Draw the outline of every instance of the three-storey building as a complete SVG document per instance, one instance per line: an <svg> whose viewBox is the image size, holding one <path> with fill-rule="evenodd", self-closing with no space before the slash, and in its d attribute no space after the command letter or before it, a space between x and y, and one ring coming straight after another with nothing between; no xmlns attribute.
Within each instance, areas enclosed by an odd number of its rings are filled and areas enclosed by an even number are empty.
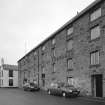
<svg viewBox="0 0 105 105"><path fill-rule="evenodd" d="M19 71L19 86L22 87L23 82L28 80L30 81L34 81L38 82L38 83L41 88L45 88L51 84L49 83L56 81L67 82L76 86L77 87L79 87L81 91L81 95L89 95L97 97L105 97L105 35L105 1L103 0L96 0L90 5L65 24L55 32L49 37L33 49L22 58L18 61Z"/></svg>

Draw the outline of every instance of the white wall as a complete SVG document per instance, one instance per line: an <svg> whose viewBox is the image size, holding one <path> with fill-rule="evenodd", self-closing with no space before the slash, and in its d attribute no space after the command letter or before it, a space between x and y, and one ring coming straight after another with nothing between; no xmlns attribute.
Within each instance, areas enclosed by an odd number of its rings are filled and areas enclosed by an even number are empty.
<svg viewBox="0 0 105 105"><path fill-rule="evenodd" d="M0 86L2 87L7 87L8 85L8 71L7 70L3 70L3 77L1 78L3 81L3 85Z"/></svg>
<svg viewBox="0 0 105 105"><path fill-rule="evenodd" d="M1 78L3 81L3 85L0 86L2 87L18 87L18 71L13 71L13 77L9 77L9 70L3 70L3 77ZM9 79L13 79L13 86L9 86Z"/></svg>
<svg viewBox="0 0 105 105"><path fill-rule="evenodd" d="M14 87L18 87L18 71L13 71L13 83Z"/></svg>

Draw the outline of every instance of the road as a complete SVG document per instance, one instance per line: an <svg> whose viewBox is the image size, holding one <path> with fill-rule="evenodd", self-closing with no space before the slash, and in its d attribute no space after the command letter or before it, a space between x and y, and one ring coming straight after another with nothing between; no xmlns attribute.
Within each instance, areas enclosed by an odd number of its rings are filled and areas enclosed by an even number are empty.
<svg viewBox="0 0 105 105"><path fill-rule="evenodd" d="M22 89L18 89L17 87L17 89L1 88L0 89L0 105L105 105L105 101L96 100L84 98L79 97L77 98L66 98L57 96L53 96L49 95L46 93L42 91L38 92L31 92L23 91Z"/></svg>

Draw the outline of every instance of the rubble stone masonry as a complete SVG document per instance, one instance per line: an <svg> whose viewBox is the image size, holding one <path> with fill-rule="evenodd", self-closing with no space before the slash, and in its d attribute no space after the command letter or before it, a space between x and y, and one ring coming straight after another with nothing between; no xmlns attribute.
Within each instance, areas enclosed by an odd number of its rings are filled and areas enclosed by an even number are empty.
<svg viewBox="0 0 105 105"><path fill-rule="evenodd" d="M81 15L76 19L69 24L65 25L65 27L47 39L38 46L31 51L18 61L19 73L19 84L21 88L25 78L30 81L35 81L39 82L39 86L43 89L46 89L51 83L56 81L67 82L67 78L69 77L73 79L73 84L81 90L81 95L85 95L98 96L95 94L98 94L95 87L97 86L94 81L95 81L96 76L94 75L102 75L102 97L105 97L105 1L103 0L98 0L101 2L99 2L93 6L88 10ZM99 51L99 65L90 65L90 53L97 50ZM99 24L101 36L94 40L91 40L90 30ZM90 14L98 8L99 7L101 7L101 17L91 22L90 19ZM73 49L69 51L67 49L67 43L69 39L73 39ZM68 70L67 65L67 60L69 59L72 58L73 62L73 68L72 70ZM73 28L73 32L71 36L67 36L67 29L72 26ZM55 43L53 46L52 41L54 39L55 39ZM55 50L55 55L53 55L53 50ZM43 51L43 47L45 47L44 49Z"/></svg>

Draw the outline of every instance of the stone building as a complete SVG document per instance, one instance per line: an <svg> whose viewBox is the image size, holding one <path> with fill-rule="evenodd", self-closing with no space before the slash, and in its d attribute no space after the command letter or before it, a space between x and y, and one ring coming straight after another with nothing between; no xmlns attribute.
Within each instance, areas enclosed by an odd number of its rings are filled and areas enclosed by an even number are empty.
<svg viewBox="0 0 105 105"><path fill-rule="evenodd" d="M25 80L34 81L38 82L39 86L44 89L52 82L56 81L67 82L74 85L79 88L80 88L81 92L81 95L88 95L96 97L105 97L105 1L103 0L96 0L86 8L75 16L75 17L70 20L45 40L33 49L18 61L19 71L19 85L21 88L24 81Z"/></svg>

